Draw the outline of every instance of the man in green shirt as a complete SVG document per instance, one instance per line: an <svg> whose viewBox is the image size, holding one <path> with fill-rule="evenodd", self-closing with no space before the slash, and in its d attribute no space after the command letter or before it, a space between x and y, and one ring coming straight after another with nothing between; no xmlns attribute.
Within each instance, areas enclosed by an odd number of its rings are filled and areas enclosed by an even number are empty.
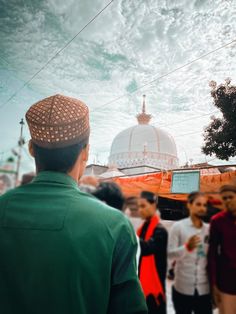
<svg viewBox="0 0 236 314"><path fill-rule="evenodd" d="M135 235L127 219L119 212L98 201L93 197L79 191L77 183L83 173L88 157L89 123L88 110L87 106L79 100L60 95L56 95L38 102L29 109L26 115L27 122L31 133L30 152L34 156L38 175L32 183L17 188L0 197L0 314L118 314L132 313L147 314L145 300L136 273L135 257L137 244Z"/></svg>

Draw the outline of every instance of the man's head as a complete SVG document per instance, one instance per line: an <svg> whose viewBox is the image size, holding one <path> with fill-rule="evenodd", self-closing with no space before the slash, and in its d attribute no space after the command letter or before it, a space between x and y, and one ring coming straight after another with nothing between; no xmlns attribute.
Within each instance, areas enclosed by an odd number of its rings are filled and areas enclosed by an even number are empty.
<svg viewBox="0 0 236 314"><path fill-rule="evenodd" d="M26 114L26 118L31 134L31 140L29 144L29 149L31 154L35 159L37 171L53 171L67 173L72 175L77 180L81 177L85 168L88 157L88 146L90 129L89 126L89 118L88 107L82 102L80 100L60 95L55 95L42 100L30 107Z"/></svg>
<svg viewBox="0 0 236 314"><path fill-rule="evenodd" d="M230 211L235 217L236 215L236 186L234 185L225 185L221 187L219 192L220 192L221 197L224 205L228 211Z"/></svg>
<svg viewBox="0 0 236 314"><path fill-rule="evenodd" d="M156 211L157 202L158 198L157 197L154 193L146 191L142 191L139 199L138 202L139 213L141 218L147 220L145 219L149 219L155 215Z"/></svg>
<svg viewBox="0 0 236 314"><path fill-rule="evenodd" d="M135 217L139 217L138 208L138 197L133 196L131 197L126 198L124 208L125 211L129 211L130 216Z"/></svg>
<svg viewBox="0 0 236 314"><path fill-rule="evenodd" d="M98 186L96 190L93 194L96 197L100 200L104 202L110 206L115 208L119 210L121 210L123 209L124 201L124 197L122 192L119 186L114 182L101 182Z"/></svg>
<svg viewBox="0 0 236 314"><path fill-rule="evenodd" d="M187 200L187 206L189 210L190 214L190 216L194 216L200 218L200 219L207 215L207 199L205 195L203 193L199 192L193 192L189 194Z"/></svg>

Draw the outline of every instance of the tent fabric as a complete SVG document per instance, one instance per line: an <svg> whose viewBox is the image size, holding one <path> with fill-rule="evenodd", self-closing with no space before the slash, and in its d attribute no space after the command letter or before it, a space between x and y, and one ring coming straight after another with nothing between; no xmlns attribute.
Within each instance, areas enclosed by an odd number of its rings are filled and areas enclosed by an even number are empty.
<svg viewBox="0 0 236 314"><path fill-rule="evenodd" d="M130 177L124 177L112 178L121 188L126 197L133 196L138 196L142 190L146 190L154 193L159 195L163 197L177 200L186 201L187 194L171 194L171 189L172 171L166 172L161 172ZM213 194L217 193L221 185L229 184L236 180L236 171L233 171L220 174L201 174L200 179L200 191L208 193Z"/></svg>

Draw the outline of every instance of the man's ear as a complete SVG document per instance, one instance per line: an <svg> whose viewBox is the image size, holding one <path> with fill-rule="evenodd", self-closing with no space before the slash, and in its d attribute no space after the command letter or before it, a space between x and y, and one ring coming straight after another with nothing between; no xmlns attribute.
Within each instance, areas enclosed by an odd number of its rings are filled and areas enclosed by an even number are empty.
<svg viewBox="0 0 236 314"><path fill-rule="evenodd" d="M28 149L31 156L34 158L35 156L33 148L33 145L32 140L30 140L28 145Z"/></svg>
<svg viewBox="0 0 236 314"><path fill-rule="evenodd" d="M82 161L87 162L89 157L89 150L90 146L88 143L86 146L82 151Z"/></svg>

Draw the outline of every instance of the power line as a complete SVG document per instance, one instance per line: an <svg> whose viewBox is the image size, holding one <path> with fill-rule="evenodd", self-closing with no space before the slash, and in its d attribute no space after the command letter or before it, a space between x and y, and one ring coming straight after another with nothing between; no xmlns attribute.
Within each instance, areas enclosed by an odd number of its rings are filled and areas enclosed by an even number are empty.
<svg viewBox="0 0 236 314"><path fill-rule="evenodd" d="M77 38L82 32L85 29L102 13L111 5L114 0L111 0L108 4L93 17L77 34L71 39L61 48L39 69L32 77L28 80L15 92L9 97L7 101L0 106L0 110L2 108L10 101L22 90L40 73L46 68L48 64L52 61L63 51L73 42L73 40Z"/></svg>
<svg viewBox="0 0 236 314"><path fill-rule="evenodd" d="M93 112L98 110L96 109L100 109L105 107L133 93L135 93L141 89L147 86L152 84L157 81L170 75L192 64L198 61L203 58L207 57L207 56L228 46L229 46L235 42L236 42L236 39L233 40L217 48L190 61L158 77L136 88L132 91L130 93L126 93L98 107L93 110L90 111Z"/></svg>
<svg viewBox="0 0 236 314"><path fill-rule="evenodd" d="M200 134L204 131L193 131L195 132L191 132L182 134L175 136L175 138L181 137L189 135L198 134Z"/></svg>
<svg viewBox="0 0 236 314"><path fill-rule="evenodd" d="M11 69L9 68L8 67L7 71L10 72L10 76L11 76L17 80L21 81L21 82L25 83L25 82L22 78L18 77L18 74L17 76L15 72L17 69L15 67L4 58L0 55L0 60L2 60L8 65L12 68ZM36 91L31 87L29 85L29 89L33 91L34 92L38 92L36 93L40 94L40 92Z"/></svg>
<svg viewBox="0 0 236 314"><path fill-rule="evenodd" d="M12 68L12 66L5 58L0 55L0 59L8 65L10 65Z"/></svg>
<svg viewBox="0 0 236 314"><path fill-rule="evenodd" d="M200 118L204 116L206 116L219 112L217 111L212 111L212 112L205 114L201 114L203 115L196 116L186 119L175 122L177 123L172 123L164 125L159 125L162 127L166 127L181 123L192 120ZM196 131L188 133L186 133L175 136L175 138L188 135L200 133L204 132L204 130L200 131ZM118 138L125 138L126 136L127 135L123 135ZM155 124L151 124L151 126L154 126L158 123L153 123ZM150 141L149 143L151 143Z"/></svg>
<svg viewBox="0 0 236 314"><path fill-rule="evenodd" d="M189 121L195 119L201 118L202 117L211 115L215 113L216 113L220 112L217 110L216 111L212 111L212 112L196 116L194 116L190 118L188 118L181 120L178 121L170 124L161 125L159 126L166 127L167 127L171 125L171 126L184 122ZM157 123L152 124L155 125L157 125Z"/></svg>

